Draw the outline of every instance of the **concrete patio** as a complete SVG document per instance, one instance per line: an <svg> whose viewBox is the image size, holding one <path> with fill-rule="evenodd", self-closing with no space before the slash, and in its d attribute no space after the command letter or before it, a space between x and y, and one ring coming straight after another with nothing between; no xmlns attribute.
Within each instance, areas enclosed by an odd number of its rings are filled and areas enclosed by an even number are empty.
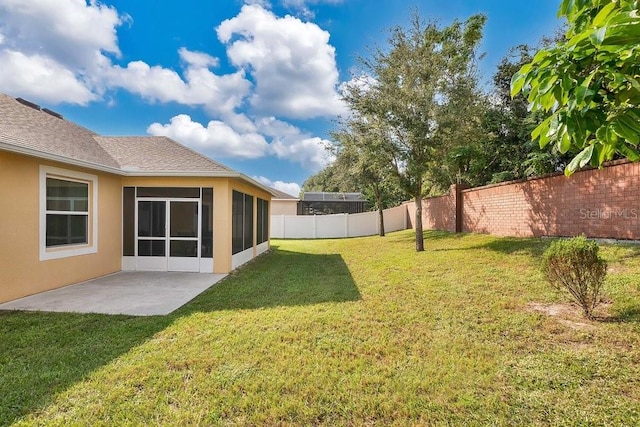
<svg viewBox="0 0 640 427"><path fill-rule="evenodd" d="M0 304L0 310L15 310L61 312L114 314L121 314L138 316L167 315L182 306L210 287L224 278L227 274L214 274L167 272L119 272L110 275Z"/></svg>

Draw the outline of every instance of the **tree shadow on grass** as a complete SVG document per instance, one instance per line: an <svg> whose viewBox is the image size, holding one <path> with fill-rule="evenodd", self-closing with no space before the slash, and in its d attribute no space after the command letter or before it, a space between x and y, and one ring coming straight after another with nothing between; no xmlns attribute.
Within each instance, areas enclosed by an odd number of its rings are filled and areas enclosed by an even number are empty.
<svg viewBox="0 0 640 427"><path fill-rule="evenodd" d="M337 254L318 254L300 253L273 249L272 252L256 259L246 266L233 273L227 278L176 312L181 313L203 311L268 308L268 307L310 305L324 303L356 301L361 299L360 293L342 257Z"/></svg>
<svg viewBox="0 0 640 427"><path fill-rule="evenodd" d="M9 425L32 412L45 408L59 394L118 357L143 343L180 318L197 312L291 306L358 301L361 296L346 265L339 254L310 254L273 250L233 273L227 278L168 316L139 317L116 315L6 311L0 311L0 426Z"/></svg>
<svg viewBox="0 0 640 427"><path fill-rule="evenodd" d="M608 318L604 319L605 322L622 323L640 323L640 305L636 304L637 305L627 306L617 312Z"/></svg>
<svg viewBox="0 0 640 427"><path fill-rule="evenodd" d="M130 349L143 343L171 323L171 319L159 316L146 318L118 315L114 316L94 314L0 311L0 389L0 426L9 425L33 411L46 407L57 395Z"/></svg>
<svg viewBox="0 0 640 427"><path fill-rule="evenodd" d="M446 240L459 239L464 237L467 233L455 233L447 231L435 230L423 230L423 238L427 251L430 242L436 242ZM411 244L415 244L415 232L413 231L408 232L401 230L403 231L387 233L387 237L392 239L396 242Z"/></svg>
<svg viewBox="0 0 640 427"><path fill-rule="evenodd" d="M536 257L541 257L550 244L552 240L547 238L531 238L503 237L491 236L491 240L485 243L479 244L471 244L467 246L451 247L432 249L436 251L470 251L480 249L486 249L508 255L521 254ZM425 242L452 239L459 239L474 235L469 233L454 233L437 231L433 232L425 233Z"/></svg>
<svg viewBox="0 0 640 427"><path fill-rule="evenodd" d="M456 233L448 231L436 230L424 230L423 234L425 242L432 241L445 240L458 239L463 238L469 233ZM415 235L411 236L415 239Z"/></svg>
<svg viewBox="0 0 640 427"><path fill-rule="evenodd" d="M473 248L480 248L487 249L509 255L518 254L526 254L537 258L541 256L551 243L553 239L531 238L500 237L485 244L479 245Z"/></svg>

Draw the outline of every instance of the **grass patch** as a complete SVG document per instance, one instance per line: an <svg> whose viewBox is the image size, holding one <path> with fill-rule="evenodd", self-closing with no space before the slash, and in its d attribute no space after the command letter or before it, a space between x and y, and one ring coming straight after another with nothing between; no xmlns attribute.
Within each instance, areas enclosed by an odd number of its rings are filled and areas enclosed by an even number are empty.
<svg viewBox="0 0 640 427"><path fill-rule="evenodd" d="M606 246L601 249L611 268L604 292L613 300L607 321L587 322L586 328L528 309L531 303L549 304L566 302L548 287L538 270L540 256L550 241L426 232L425 253L414 253L412 232L399 232L383 238L374 237L343 240L273 241L274 251L252 262L172 315L146 318L119 316L0 312L0 424L173 425L370 425L445 424L454 425L640 425L640 264L637 247Z"/></svg>

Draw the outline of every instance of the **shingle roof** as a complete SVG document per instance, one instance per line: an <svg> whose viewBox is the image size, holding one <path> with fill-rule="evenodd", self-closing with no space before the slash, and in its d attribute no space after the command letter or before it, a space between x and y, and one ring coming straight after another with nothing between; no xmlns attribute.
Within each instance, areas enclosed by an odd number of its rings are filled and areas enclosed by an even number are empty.
<svg viewBox="0 0 640 427"><path fill-rule="evenodd" d="M83 165L103 167L116 173L194 173L233 176L238 176L262 187L263 186L231 169L166 137L140 136L116 137L102 136L71 122L46 112L37 105L15 99L0 92L0 148L10 149L44 157L51 156L66 161L76 161Z"/></svg>
<svg viewBox="0 0 640 427"><path fill-rule="evenodd" d="M180 144L169 138L160 136L110 137L102 136L94 136L97 142L119 165L120 169L127 172L233 172L233 170L202 155Z"/></svg>
<svg viewBox="0 0 640 427"><path fill-rule="evenodd" d="M96 134L80 126L37 109L28 106L7 95L0 93L0 141L7 144L28 149L47 154L118 169L118 163L93 139Z"/></svg>
<svg viewBox="0 0 640 427"><path fill-rule="evenodd" d="M271 191L274 196L275 199L277 199L298 200L298 197L293 196L289 194L283 192L274 188L270 188Z"/></svg>

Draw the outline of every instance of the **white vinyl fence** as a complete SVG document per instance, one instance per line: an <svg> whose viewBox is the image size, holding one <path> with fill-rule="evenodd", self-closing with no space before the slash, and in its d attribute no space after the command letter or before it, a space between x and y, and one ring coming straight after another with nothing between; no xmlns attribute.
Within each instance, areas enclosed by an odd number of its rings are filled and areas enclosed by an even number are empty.
<svg viewBox="0 0 640 427"><path fill-rule="evenodd" d="M271 215L271 221L270 238L293 239L339 238L375 235L379 233L378 211L355 214L346 214L303 216L291 215ZM385 232L399 231L407 228L407 210L405 204L397 207L384 210L384 218Z"/></svg>

